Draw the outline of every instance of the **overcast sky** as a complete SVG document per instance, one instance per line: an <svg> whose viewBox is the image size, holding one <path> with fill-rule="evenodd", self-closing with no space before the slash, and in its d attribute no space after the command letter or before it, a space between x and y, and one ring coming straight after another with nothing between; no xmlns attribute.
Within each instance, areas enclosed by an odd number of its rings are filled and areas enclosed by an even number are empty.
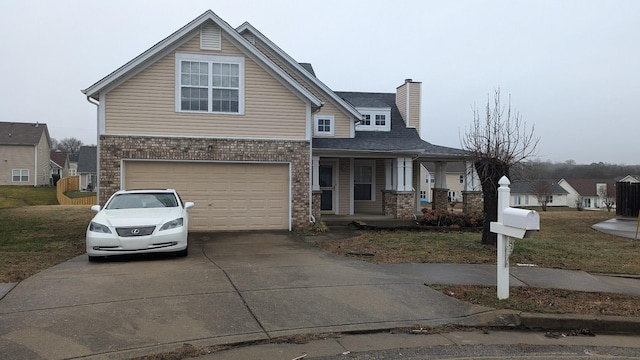
<svg viewBox="0 0 640 360"><path fill-rule="evenodd" d="M298 61L312 63L319 79L335 91L393 92L407 78L423 82L422 115L423 139L435 144L460 148L461 137L473 121L472 107L476 106L482 111L494 89L500 87L504 103L511 94L512 106L541 139L538 147L540 160L558 162L640 164L640 0L575 0L417 1L339 0L169 1L1 0L0 6L0 121L47 123L51 136L57 139L74 136L87 144L96 144L96 110L80 92L209 9L236 28L246 20Z"/></svg>

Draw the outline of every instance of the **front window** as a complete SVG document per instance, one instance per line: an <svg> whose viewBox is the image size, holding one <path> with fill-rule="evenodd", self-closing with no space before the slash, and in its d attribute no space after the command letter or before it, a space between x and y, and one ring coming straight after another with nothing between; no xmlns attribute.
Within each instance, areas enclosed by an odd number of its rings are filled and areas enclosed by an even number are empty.
<svg viewBox="0 0 640 360"><path fill-rule="evenodd" d="M370 161L356 161L354 168L354 200L363 201L374 201L374 164Z"/></svg>
<svg viewBox="0 0 640 360"><path fill-rule="evenodd" d="M317 115L313 118L315 119L315 134L320 135L333 136L334 132L334 117L326 115Z"/></svg>
<svg viewBox="0 0 640 360"><path fill-rule="evenodd" d="M365 114L363 115L362 124L364 126L370 126L371 124L371 115L369 114Z"/></svg>
<svg viewBox="0 0 640 360"><path fill-rule="evenodd" d="M378 126L382 126L382 127L386 126L386 115L382 114L376 114L375 117L375 125Z"/></svg>
<svg viewBox="0 0 640 360"><path fill-rule="evenodd" d="M15 182L29 182L29 169L12 169L12 181Z"/></svg>
<svg viewBox="0 0 640 360"><path fill-rule="evenodd" d="M515 199L514 204L517 205L521 205L521 198L520 196L516 196Z"/></svg>
<svg viewBox="0 0 640 360"><path fill-rule="evenodd" d="M362 120L357 124L356 129L358 131L390 131L391 129L390 122L391 124L391 112L390 108L359 107L357 109L362 115Z"/></svg>
<svg viewBox="0 0 640 360"><path fill-rule="evenodd" d="M420 192L420 199L426 199L426 191L422 190Z"/></svg>
<svg viewBox="0 0 640 360"><path fill-rule="evenodd" d="M176 87L176 111L193 112L224 113L243 114L243 77L244 59L240 57L201 55L177 54L176 59L177 76Z"/></svg>

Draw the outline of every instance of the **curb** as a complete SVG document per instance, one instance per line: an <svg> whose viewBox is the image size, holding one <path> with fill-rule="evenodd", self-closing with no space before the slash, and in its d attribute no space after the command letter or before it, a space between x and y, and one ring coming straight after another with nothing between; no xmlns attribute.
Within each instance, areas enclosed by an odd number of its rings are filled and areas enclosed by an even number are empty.
<svg viewBox="0 0 640 360"><path fill-rule="evenodd" d="M514 328L519 327L531 330L541 330L567 331L579 329L588 329L595 333L615 334L636 335L640 335L640 317L596 315L568 314L550 314L521 312L513 310L493 310L483 313L476 314L451 322L457 325L476 327L499 327Z"/></svg>

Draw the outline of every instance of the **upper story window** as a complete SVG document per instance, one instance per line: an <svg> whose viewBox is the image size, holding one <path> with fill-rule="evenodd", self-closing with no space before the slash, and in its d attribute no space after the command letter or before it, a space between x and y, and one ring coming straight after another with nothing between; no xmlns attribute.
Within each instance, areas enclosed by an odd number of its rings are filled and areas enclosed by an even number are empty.
<svg viewBox="0 0 640 360"><path fill-rule="evenodd" d="M244 58L240 57L213 55L191 54L176 54L176 112L195 112L244 114Z"/></svg>
<svg viewBox="0 0 640 360"><path fill-rule="evenodd" d="M322 136L334 136L334 116L330 115L314 115L314 134Z"/></svg>
<svg viewBox="0 0 640 360"><path fill-rule="evenodd" d="M360 122L356 127L357 131L391 131L391 112L390 108L356 108L362 114L362 118Z"/></svg>

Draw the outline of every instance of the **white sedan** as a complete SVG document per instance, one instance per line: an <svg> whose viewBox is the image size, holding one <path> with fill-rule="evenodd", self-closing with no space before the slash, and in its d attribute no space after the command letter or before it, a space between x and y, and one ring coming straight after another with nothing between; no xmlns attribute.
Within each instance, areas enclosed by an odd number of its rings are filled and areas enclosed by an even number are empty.
<svg viewBox="0 0 640 360"><path fill-rule="evenodd" d="M147 190L121 190L113 194L102 209L97 204L90 208L97 213L88 226L86 233L86 250L90 261L108 256L157 252L170 252L180 256L186 256L188 252L188 210L194 206L193 202L183 203L177 192L172 189L149 189Z"/></svg>

